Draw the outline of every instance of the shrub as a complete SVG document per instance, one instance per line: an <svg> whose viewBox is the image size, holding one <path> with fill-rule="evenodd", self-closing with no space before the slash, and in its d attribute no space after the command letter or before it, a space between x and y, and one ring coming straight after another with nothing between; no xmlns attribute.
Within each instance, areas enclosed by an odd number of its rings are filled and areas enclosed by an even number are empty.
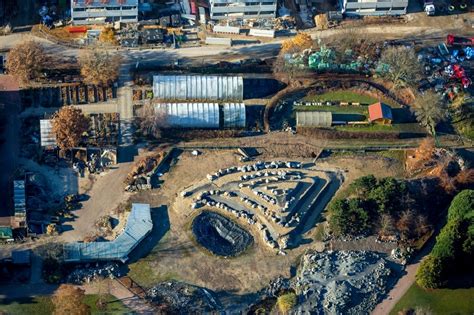
<svg viewBox="0 0 474 315"><path fill-rule="evenodd" d="M444 264L441 258L434 256L430 254L426 259L422 261L418 270L416 274L416 280L417 284L424 288L429 288L431 289L438 288L443 285L444 271L443 272Z"/></svg>
<svg viewBox="0 0 474 315"><path fill-rule="evenodd" d="M330 205L329 210L331 214L329 222L332 231L338 235L353 235L364 234L370 230L370 218L367 210L362 207L362 201L359 199L339 199Z"/></svg>
<svg viewBox="0 0 474 315"><path fill-rule="evenodd" d="M297 297L295 293L291 292L280 295L277 300L277 304L279 311L285 314L289 313L290 310L296 305L297 301Z"/></svg>

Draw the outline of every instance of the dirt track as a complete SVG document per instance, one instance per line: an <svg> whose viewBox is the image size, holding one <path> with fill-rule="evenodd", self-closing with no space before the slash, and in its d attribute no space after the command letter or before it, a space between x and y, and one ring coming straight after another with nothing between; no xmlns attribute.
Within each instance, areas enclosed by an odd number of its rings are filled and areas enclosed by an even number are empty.
<svg viewBox="0 0 474 315"><path fill-rule="evenodd" d="M100 176L94 184L92 188L88 193L89 199L82 203L82 208L73 212L78 217L71 221L68 227L68 223L64 224L66 231L61 234L58 238L62 241L68 242L77 241L82 241L87 236L93 234L95 230L94 225L99 218L115 208L122 202L129 198L129 194L124 192L124 181L131 167L132 163L124 163L116 165L116 168L109 170L105 174Z"/></svg>

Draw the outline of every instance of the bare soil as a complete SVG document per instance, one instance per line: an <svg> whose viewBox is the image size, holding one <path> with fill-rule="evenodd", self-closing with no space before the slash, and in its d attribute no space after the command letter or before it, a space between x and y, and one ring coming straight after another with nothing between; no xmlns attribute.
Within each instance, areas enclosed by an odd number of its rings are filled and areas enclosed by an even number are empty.
<svg viewBox="0 0 474 315"><path fill-rule="evenodd" d="M166 213L156 224L166 230L153 232L165 236L157 240L152 235L149 242L145 241L142 246L151 248L148 255L129 265L130 270L129 275L142 286L150 287L157 282L174 279L205 287L218 292L223 290L239 294L254 292L265 286L273 279L279 276L290 277L292 268L298 264L299 258L304 252L310 249L320 251L324 249L324 243L314 240L289 251L286 256L275 255L275 251L264 245L259 235L255 235L256 243L240 256L229 259L214 256L198 245L193 237L191 229L192 218L200 211L190 212L189 207L183 208L176 200L182 198L178 195L186 188L203 179L210 172L240 164L234 150L205 150L201 156L192 156L190 152L184 150L176 162L162 178L163 182L159 189L139 193L131 197L132 202L141 202L150 203L154 212L163 207L167 209ZM391 160L375 156L374 158L356 157L333 158L329 161L317 162L317 166L323 168L342 168L347 170L347 179L344 185L361 175L369 173L381 176L392 176L400 173L399 165ZM278 158L267 153L272 145L270 144L262 150L261 160ZM358 246L362 249L370 249L372 242ZM312 237L314 229L304 235ZM309 162L313 159L298 159L303 162Z"/></svg>

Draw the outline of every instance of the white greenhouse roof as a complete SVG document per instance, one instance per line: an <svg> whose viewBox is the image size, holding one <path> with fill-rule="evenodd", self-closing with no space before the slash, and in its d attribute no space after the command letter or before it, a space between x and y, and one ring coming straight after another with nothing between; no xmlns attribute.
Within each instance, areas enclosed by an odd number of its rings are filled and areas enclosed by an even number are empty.
<svg viewBox="0 0 474 315"><path fill-rule="evenodd" d="M163 114L169 127L192 128L219 128L219 107L217 103L157 103L155 106L155 112Z"/></svg>
<svg viewBox="0 0 474 315"><path fill-rule="evenodd" d="M296 111L296 118L297 126L304 127L331 127L332 123L332 112L314 111Z"/></svg>
<svg viewBox="0 0 474 315"><path fill-rule="evenodd" d="M41 145L43 147L55 146L57 145L55 136L52 131L52 127L51 120L47 119L44 119L40 120L40 125Z"/></svg>
<svg viewBox="0 0 474 315"><path fill-rule="evenodd" d="M124 231L115 240L108 242L95 242L85 243L77 242L64 245L64 261L69 262L105 261L120 261L124 262L128 260L128 255L147 235L153 228L149 204L132 204L132 209L130 213Z"/></svg>
<svg viewBox="0 0 474 315"><path fill-rule="evenodd" d="M183 100L234 101L239 101L243 99L243 78L239 76L196 75L157 75L153 77L153 89L154 97L160 100Z"/></svg>
<svg viewBox="0 0 474 315"><path fill-rule="evenodd" d="M244 128L246 125L246 111L244 103L223 103L223 119L225 128Z"/></svg>
<svg viewBox="0 0 474 315"><path fill-rule="evenodd" d="M14 182L13 180L14 192L14 206L15 216L22 216L26 215L26 200L25 185L25 181L23 180L15 180Z"/></svg>

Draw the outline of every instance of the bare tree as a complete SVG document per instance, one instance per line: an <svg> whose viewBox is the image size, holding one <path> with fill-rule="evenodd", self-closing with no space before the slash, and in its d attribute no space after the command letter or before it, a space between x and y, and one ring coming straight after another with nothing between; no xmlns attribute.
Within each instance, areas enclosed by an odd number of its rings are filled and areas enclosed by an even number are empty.
<svg viewBox="0 0 474 315"><path fill-rule="evenodd" d="M56 142L61 150L66 150L75 147L80 143L82 136L89 128L89 119L83 114L81 110L71 106L65 106L55 113L52 119L52 131L56 138Z"/></svg>
<svg viewBox="0 0 474 315"><path fill-rule="evenodd" d="M447 110L445 105L438 95L433 92L428 91L424 94L418 97L415 102L415 106L414 110L417 121L424 127L425 127L430 134L435 135L436 132L435 129L438 124L446 118L446 114Z"/></svg>
<svg viewBox="0 0 474 315"><path fill-rule="evenodd" d="M395 231L395 226L393 218L388 214L382 214L380 218L379 225L380 223L379 230L379 234L384 237L393 235Z"/></svg>
<svg viewBox="0 0 474 315"><path fill-rule="evenodd" d="M83 77L84 83L88 84L105 86L110 84L118 79L120 63L120 57L116 55L113 55L106 51L95 50L83 52L80 56L79 61L81 68L81 74Z"/></svg>
<svg viewBox="0 0 474 315"><path fill-rule="evenodd" d="M140 131L142 132L144 136L150 136L156 138L161 138L161 130L168 127L167 120L167 114L164 110L158 111L155 110L155 106L151 102L146 104L141 108L138 111L137 115L138 119L138 123Z"/></svg>
<svg viewBox="0 0 474 315"><path fill-rule="evenodd" d="M395 88L397 88L416 85L422 73L422 68L417 59L414 49L401 46L394 46L386 49L383 52L380 59L381 75L393 82Z"/></svg>
<svg viewBox="0 0 474 315"><path fill-rule="evenodd" d="M5 66L9 74L14 75L22 85L26 85L31 80L39 78L43 69L45 68L50 58L45 52L43 48L39 43L30 40L19 44L10 50Z"/></svg>

